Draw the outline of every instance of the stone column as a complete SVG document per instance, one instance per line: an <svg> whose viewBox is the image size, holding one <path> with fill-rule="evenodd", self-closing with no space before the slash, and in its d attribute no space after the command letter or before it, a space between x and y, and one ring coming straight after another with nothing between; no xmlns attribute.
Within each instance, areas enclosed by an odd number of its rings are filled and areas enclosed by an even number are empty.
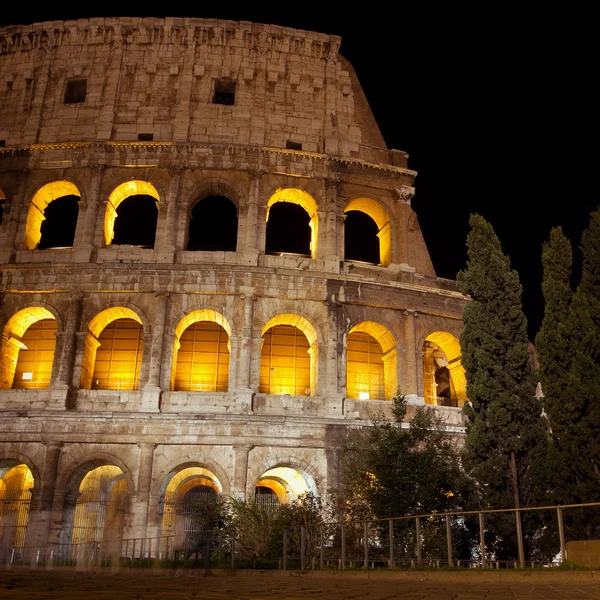
<svg viewBox="0 0 600 600"><path fill-rule="evenodd" d="M411 204L415 191L414 187L406 186L401 186L401 188L397 189L394 194L398 207L398 225L395 230L397 241L395 245L392 239L392 246L396 248L392 258L392 263L398 264L405 267L409 267L409 236L408 225L410 217L412 213Z"/></svg>
<svg viewBox="0 0 600 600"><path fill-rule="evenodd" d="M84 330L83 332L75 332L75 348L73 365L70 385L72 389L86 389L91 388L93 372L89 372L93 365L93 360L89 362L89 356L86 356L86 351L91 352L95 356L95 352L100 343ZM82 374L85 368L85 375L83 383L82 381ZM75 409L75 406L70 407Z"/></svg>
<svg viewBox="0 0 600 600"><path fill-rule="evenodd" d="M62 448L62 443L56 441L44 442L46 449L45 458L41 474L41 481L35 481L33 491L25 542L25 546L35 548L48 546L50 540L50 531L53 525L52 521L55 487Z"/></svg>
<svg viewBox="0 0 600 600"><path fill-rule="evenodd" d="M174 262L176 252L178 248L178 243L183 243L177 238L177 233L184 227L188 226L187 219L185 223L178 223L177 219L181 211L179 195L182 180L185 167L181 165L170 165L168 168L170 179L167 197L165 198L159 211L159 221L157 224L157 230L156 253L158 262L165 262L170 263Z"/></svg>
<svg viewBox="0 0 600 600"><path fill-rule="evenodd" d="M325 271L330 272L339 273L339 262L344 258L344 249L343 228L341 237L338 225L338 193L340 185L340 181L336 179L323 179L326 206L324 211L319 211L320 225L320 237L318 251L319 257L324 259Z"/></svg>
<svg viewBox="0 0 600 600"><path fill-rule="evenodd" d="M240 445L238 446L233 446L235 456L234 475L231 493L239 499L246 499L247 493L247 485L248 465L249 453L254 447L250 445Z"/></svg>
<svg viewBox="0 0 600 600"><path fill-rule="evenodd" d="M265 202L261 199L261 180L265 173L263 170L252 170L248 172L249 184L249 189L247 201L245 209L244 222L240 224L238 245L238 253L242 254L244 258L244 264L256 265L258 262L258 255L265 252L265 238L259 234L264 230L264 224L259 223L259 206Z"/></svg>
<svg viewBox="0 0 600 600"><path fill-rule="evenodd" d="M129 514L130 530L127 537L136 538L144 538L154 534L154 531L148 533L148 520L150 509L150 493L152 485L152 476L154 452L157 446L155 443L145 441L137 444L140 450L139 467L137 485L137 490L130 495L130 516Z"/></svg>
<svg viewBox="0 0 600 600"><path fill-rule="evenodd" d="M52 387L59 388L70 388L73 383L73 375L77 338L76 334L79 329L83 306L83 299L84 297L82 292L76 292L71 295L69 305L64 331L59 335L63 338L59 354L59 345L57 342L57 350L55 354L55 361L59 361L58 371Z"/></svg>
<svg viewBox="0 0 600 600"><path fill-rule="evenodd" d="M419 404L424 403L419 399L418 390L418 374L417 370L420 365L420 361L416 357L422 353L417 352L416 343L416 328L415 319L419 317L416 310L408 310L404 312L405 317L404 334L404 341L406 352L404 363L404 386L403 393L406 395L408 403Z"/></svg>
<svg viewBox="0 0 600 600"><path fill-rule="evenodd" d="M142 410L147 411L154 412L158 411L158 404L161 391L161 371L163 364L163 354L165 338L165 330L166 322L169 306L169 294L164 293L160 293L156 295L157 302L155 315L150 342L151 347L149 360L150 362L147 381L143 384L142 403Z"/></svg>
<svg viewBox="0 0 600 600"><path fill-rule="evenodd" d="M84 199L80 200L80 213L77 224L74 241L74 262L90 262L95 258L95 254L97 250L96 244L97 234L101 234L101 228L97 230L98 224L98 209L101 202L100 195L106 166L99 164L89 166L92 173L90 186L85 195Z"/></svg>
<svg viewBox="0 0 600 600"><path fill-rule="evenodd" d="M257 388L254 385L251 374L253 373L254 365L254 346L252 342L253 325L254 303L257 298L251 295L252 291L248 290L249 295L244 295L240 296L240 301L243 302L243 325L241 334L238 338L238 354L236 380L236 407L239 412L246 413L251 412L252 408L252 397Z"/></svg>
<svg viewBox="0 0 600 600"><path fill-rule="evenodd" d="M18 234L23 235L25 229L20 226L22 212L25 212L25 219L30 204L25 201L25 195L27 187L27 181L29 173L27 169L23 169L18 172L12 197L6 199L6 202L3 219L3 224L1 230L3 234L0 238L0 263L8 263L12 262L16 249L22 249L18 239Z"/></svg>

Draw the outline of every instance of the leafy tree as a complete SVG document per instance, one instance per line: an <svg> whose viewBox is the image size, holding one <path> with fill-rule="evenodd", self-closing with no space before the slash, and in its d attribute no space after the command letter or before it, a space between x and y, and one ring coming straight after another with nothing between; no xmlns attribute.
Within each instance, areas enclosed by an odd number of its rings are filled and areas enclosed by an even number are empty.
<svg viewBox="0 0 600 600"><path fill-rule="evenodd" d="M394 421L376 417L372 425L344 432L338 446L339 468L338 510L341 516L355 523L359 520L384 519L406 515L441 513L463 509L471 491L470 485L461 468L459 454L455 440L446 433L434 410L428 407L411 408L410 423L406 424L407 407L404 396L399 393L394 400ZM424 520L424 557L429 552L432 557L441 558L445 553L445 521L441 519ZM396 522L395 531L397 557L404 553L414 556L414 522L410 520ZM462 543L468 536L464 535L465 523L455 523L453 534L457 555L468 556L469 552ZM346 531L348 546L360 541L364 532L359 524L354 532L349 525ZM379 532L373 532L369 538L382 540L387 546L387 523L383 523Z"/></svg>
<svg viewBox="0 0 600 600"><path fill-rule="evenodd" d="M468 403L464 406L468 425L462 464L477 482L481 501L484 507L503 508L532 506L546 498L546 475L545 464L547 441L541 405L536 398L536 384L528 350L527 325L521 304L522 289L517 272L511 269L508 257L503 254L500 242L491 225L480 215L472 215L470 219L471 230L467 239L468 259L467 268L459 273L457 281L460 292L472 298L463 312L464 329L461 335L462 361L466 370ZM505 543L495 551L514 555L514 523L510 526L499 521L500 536Z"/></svg>

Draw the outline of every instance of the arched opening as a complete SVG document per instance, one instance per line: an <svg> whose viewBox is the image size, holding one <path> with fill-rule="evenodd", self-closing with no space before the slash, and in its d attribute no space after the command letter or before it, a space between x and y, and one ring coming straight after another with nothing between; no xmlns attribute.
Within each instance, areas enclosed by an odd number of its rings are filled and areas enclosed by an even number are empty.
<svg viewBox="0 0 600 600"><path fill-rule="evenodd" d="M178 550L189 550L196 549L202 544L203 534L207 531L214 514L214 510L219 501L222 490L221 482L213 472L203 467L197 466L191 466L172 473L167 479L167 484L160 503L160 530L162 538L171 538L171 547Z"/></svg>
<svg viewBox="0 0 600 600"><path fill-rule="evenodd" d="M466 377L464 368L461 362L461 352L459 340L452 334L445 332L436 332L429 335L424 342L423 351L424 389L425 403L433 405L456 407L462 407L466 398Z"/></svg>
<svg viewBox="0 0 600 600"><path fill-rule="evenodd" d="M138 390L143 351L143 326L140 318L133 310L123 307L115 307L106 310L98 315L90 322L88 335L86 339L80 387L84 389L113 390Z"/></svg>
<svg viewBox="0 0 600 600"><path fill-rule="evenodd" d="M54 316L48 309L41 307L31 307L22 310L12 316L5 327L2 337L2 346L1 369L2 374L1 389L46 389L50 386L53 366L58 325Z"/></svg>
<svg viewBox="0 0 600 600"><path fill-rule="evenodd" d="M25 538L28 522L31 497L31 491L34 486L34 477L27 465L18 463L12 460L0 460L0 560L5 560L13 558L13 552L20 553L25 544Z"/></svg>
<svg viewBox="0 0 600 600"><path fill-rule="evenodd" d="M172 391L203 392L227 392L229 379L230 349L230 327L224 318L216 312L208 310L201 310L189 314L179 323L176 329L171 386Z"/></svg>
<svg viewBox="0 0 600 600"><path fill-rule="evenodd" d="M316 375L317 354L316 333L311 324L305 319L296 315L281 315L269 321L263 330L263 341L261 351L260 378L260 393L278 395L309 396L314 395Z"/></svg>
<svg viewBox="0 0 600 600"><path fill-rule="evenodd" d="M75 472L70 491L65 495L65 515L61 542L66 545L77 545L95 542L99 543L116 544L122 537L128 488L126 476L118 466L107 464L103 465L89 464Z"/></svg>
<svg viewBox="0 0 600 600"><path fill-rule="evenodd" d="M235 252L237 248L238 222L237 207L232 201L223 196L209 196L198 201L194 206L191 212L187 249L191 251L218 251Z"/></svg>
<svg viewBox="0 0 600 600"><path fill-rule="evenodd" d="M158 207L160 199L157 191L153 185L145 181L129 181L116 188L110 195L107 204L104 227L104 239L106 245L129 245L153 249L155 240L158 214Z"/></svg>
<svg viewBox="0 0 600 600"><path fill-rule="evenodd" d="M6 197L1 188L0 190L0 225L2 225L4 217L5 205L6 201Z"/></svg>
<svg viewBox="0 0 600 600"><path fill-rule="evenodd" d="M344 212L347 216L345 226L345 255L348 260L359 260L387 266L391 263L391 233L390 220L387 210L378 202L369 198L356 198L349 203ZM361 217L355 213L363 213L365 217ZM352 258L358 256L363 258Z"/></svg>
<svg viewBox="0 0 600 600"><path fill-rule="evenodd" d="M281 504L289 504L295 501L304 493L312 493L316 495L317 491L314 481L308 474L302 473L295 469L283 466L279 466L268 470L260 477L255 486L255 502L268 512L275 512Z"/></svg>
<svg viewBox="0 0 600 600"><path fill-rule="evenodd" d="M269 200L267 205L266 254L298 254L315 258L317 253L318 225L317 203L311 195L302 190L291 188L287 189L279 189Z"/></svg>
<svg viewBox="0 0 600 600"><path fill-rule="evenodd" d="M57 181L45 185L33 196L27 217L23 244L25 249L68 247L73 246L75 231L79 209L79 200L81 195L78 189L73 183L66 181Z"/></svg>
<svg viewBox="0 0 600 600"><path fill-rule="evenodd" d="M374 220L368 215L360 211L347 211L344 225L345 259L351 261L356 261L376 264L380 264L380 241L377 234L379 230Z"/></svg>
<svg viewBox="0 0 600 600"><path fill-rule="evenodd" d="M390 332L382 325L372 322L362 322L353 327L348 333L346 341L346 371L347 375L346 392L348 398L363 400L389 400L394 397L398 386L397 369L397 353L395 341Z"/></svg>

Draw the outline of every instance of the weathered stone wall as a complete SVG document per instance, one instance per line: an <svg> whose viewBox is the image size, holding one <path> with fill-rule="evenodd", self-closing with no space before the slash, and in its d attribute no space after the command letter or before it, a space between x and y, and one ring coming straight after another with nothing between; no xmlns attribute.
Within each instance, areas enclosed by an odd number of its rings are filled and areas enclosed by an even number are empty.
<svg viewBox="0 0 600 600"><path fill-rule="evenodd" d="M391 390L386 400L354 400L346 397L346 338L354 326L366 323L386 340L386 373L416 405L424 403L423 346L429 335L440 330L458 337L465 300L451 281L437 279L411 204L415 172L407 168L404 153L387 151L351 66L337 55L340 38L270 26L184 19L95 19L0 29L0 140L0 197L6 200L0 231L0 330L4 350L9 342L11 320L22 311L39 310L57 320L58 332L50 389L0 389L0 468L26 463L35 480L27 542L32 546L58 540L64 524L66 499L86 472L99 465L116 465L125 473L130 501L123 535L133 538L159 534L159 503L169 477L188 466L202 466L216 475L225 494L251 494L262 473L279 465L294 468L322 495L336 483L330 442L338 428L368 422L375 412L390 411ZM230 357L227 392L173 392L172 367L177 325L193 311L206 311L228 325ZM89 389L91 323L107 308L134 315L143 327L143 352L139 389L129 391ZM300 397L259 393L260 356L265 324L285 314L311 330L311 394ZM306 193L315 205L313 256L270 255L264 252L269 199L290 189ZM154 249L112 244L107 237L110 197L122 184L139 182L157 192L158 220ZM81 197L73 247L31 250L32 199L45 185L65 182ZM186 251L191 209L199 199L222 194L236 205L239 220L236 252ZM386 266L344 260L344 210L359 198L388 219L380 232L390 246ZM212 84L222 76L237 81L235 107L211 104ZM63 104L66 81L80 76L89 80L84 104ZM438 407L452 432L463 433L460 408ZM283 149L287 140L303 143L303 151ZM137 142L137 133L154 133L154 142Z"/></svg>

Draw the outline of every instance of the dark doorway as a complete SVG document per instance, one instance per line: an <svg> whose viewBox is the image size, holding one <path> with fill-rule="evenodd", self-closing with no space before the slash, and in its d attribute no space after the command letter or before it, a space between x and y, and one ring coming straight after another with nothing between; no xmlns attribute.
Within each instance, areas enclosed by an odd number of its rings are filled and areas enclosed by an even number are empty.
<svg viewBox="0 0 600 600"><path fill-rule="evenodd" d="M37 247L39 249L59 248L72 247L74 243L75 232L79 210L79 203L80 197L71 195L56 199L49 203L44 211L45 220L42 222L40 230L41 237Z"/></svg>
<svg viewBox="0 0 600 600"><path fill-rule="evenodd" d="M377 235L379 230L377 225L373 219L365 213L360 211L350 211L344 214L346 216L344 225L345 235L345 259L371 263L376 264L380 264L380 248L379 239Z"/></svg>
<svg viewBox="0 0 600 600"><path fill-rule="evenodd" d="M113 245L130 245L145 248L154 248L158 211L156 201L153 197L145 195L134 195L123 200L116 209L117 215L114 226L114 232Z"/></svg>
<svg viewBox="0 0 600 600"><path fill-rule="evenodd" d="M311 237L310 218L305 209L298 205L287 202L277 202L270 208L266 231L266 254L272 254L287 253L311 256Z"/></svg>
<svg viewBox="0 0 600 600"><path fill-rule="evenodd" d="M237 248L238 222L237 208L233 202L224 196L210 196L198 201L192 209L189 231L187 250L194 251L222 251L235 252Z"/></svg>

